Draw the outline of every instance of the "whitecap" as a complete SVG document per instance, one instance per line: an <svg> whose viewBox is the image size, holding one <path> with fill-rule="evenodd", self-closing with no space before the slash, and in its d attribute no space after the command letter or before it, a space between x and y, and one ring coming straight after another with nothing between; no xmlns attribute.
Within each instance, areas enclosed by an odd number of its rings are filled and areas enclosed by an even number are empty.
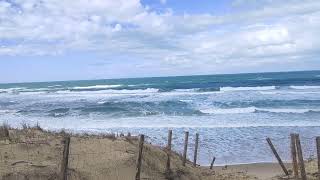
<svg viewBox="0 0 320 180"><path fill-rule="evenodd" d="M306 89L320 89L320 86L290 86L291 89L303 90Z"/></svg>
<svg viewBox="0 0 320 180"><path fill-rule="evenodd" d="M255 87L222 87L221 86L220 91L226 91L224 92L233 91L261 91L270 90L274 90L277 88L274 86L259 86Z"/></svg>
<svg viewBox="0 0 320 180"><path fill-rule="evenodd" d="M63 85L52 85L50 86L46 86L50 88L57 87L61 87Z"/></svg>
<svg viewBox="0 0 320 180"><path fill-rule="evenodd" d="M174 92L196 92L200 90L200 88L193 88L189 89L175 89Z"/></svg>
<svg viewBox="0 0 320 180"><path fill-rule="evenodd" d="M111 94L131 94L140 94L151 93L155 93L159 92L159 89L152 88L149 88L145 89L140 89L130 90L126 89L116 90L111 89L98 91L71 91L67 90L57 91L58 94L87 94L85 95L94 94L106 94L104 95Z"/></svg>
<svg viewBox="0 0 320 180"><path fill-rule="evenodd" d="M5 110L0 110L0 114L14 114L18 112L17 110L13 110L3 109Z"/></svg>
<svg viewBox="0 0 320 180"><path fill-rule="evenodd" d="M261 108L251 107L248 107L244 108L211 108L199 110L203 113L210 114L234 114L253 113L260 112L279 113L292 113L301 114L311 112L320 112L320 109L299 109L281 108Z"/></svg>
<svg viewBox="0 0 320 180"><path fill-rule="evenodd" d="M182 99L178 101L189 103L189 102L193 102L193 100L189 100L185 99L187 100Z"/></svg>
<svg viewBox="0 0 320 180"><path fill-rule="evenodd" d="M203 113L210 114L236 114L249 113L253 113L257 110L256 109L255 107L248 107L244 108L211 108L199 110Z"/></svg>
<svg viewBox="0 0 320 180"><path fill-rule="evenodd" d="M269 108L271 109L267 108L257 108L257 111L267 112L276 113L292 113L301 114L311 112L320 112L320 109L289 109L279 108L275 109L275 108L273 109Z"/></svg>
<svg viewBox="0 0 320 180"><path fill-rule="evenodd" d="M74 87L71 89L79 90L94 89L104 89L115 88L120 87L123 85L118 85L118 84L116 85L98 85L90 86L78 87Z"/></svg>

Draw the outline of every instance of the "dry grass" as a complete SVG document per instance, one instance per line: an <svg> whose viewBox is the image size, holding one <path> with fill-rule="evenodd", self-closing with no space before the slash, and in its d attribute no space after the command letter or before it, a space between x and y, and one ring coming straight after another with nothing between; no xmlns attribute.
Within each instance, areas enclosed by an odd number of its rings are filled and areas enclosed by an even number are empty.
<svg viewBox="0 0 320 180"><path fill-rule="evenodd" d="M0 139L10 139L9 132L10 127L7 123L3 123L0 127Z"/></svg>
<svg viewBox="0 0 320 180"><path fill-rule="evenodd" d="M61 141L66 134L71 136L68 172L69 179L98 180L102 179L117 180L125 180L134 179L136 168L136 161L138 145L138 138L130 135L102 134L97 135L87 134L68 134L64 131L58 132L54 132L44 131L38 124L35 126L24 125L22 130L13 129L5 124L0 127L0 133L12 138L10 142L0 140L0 179L36 179L58 179L59 174L63 148ZM181 155L175 152L171 152L171 171L167 173L166 168L167 151L163 148L145 143L143 151L143 158L141 179L152 179L159 180L163 179L186 180L253 180L257 178L247 175L245 171L241 172L223 171L213 171L206 167L193 167L191 162L187 160L186 167L182 166L182 162ZM307 170L309 179L316 179L316 164L313 160L307 163Z"/></svg>

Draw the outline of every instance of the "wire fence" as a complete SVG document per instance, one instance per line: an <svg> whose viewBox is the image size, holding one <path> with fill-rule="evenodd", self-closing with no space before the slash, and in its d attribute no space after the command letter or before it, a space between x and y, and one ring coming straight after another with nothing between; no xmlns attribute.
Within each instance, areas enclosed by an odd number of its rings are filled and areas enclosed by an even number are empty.
<svg viewBox="0 0 320 180"><path fill-rule="evenodd" d="M139 152L139 142L136 137L120 135L118 138L116 135L86 135L72 135L68 154L67 179L73 180L74 179L103 179L118 180L135 179L137 172L137 159ZM11 133L9 137L0 137L0 176L3 179L61 179L62 160L64 159L63 153L65 146L63 141L67 134L50 133L48 132L29 130L14 130L15 133ZM155 148L147 142L143 146L143 152L141 168L141 179L163 179L167 178L169 172L167 163L168 155L171 162L170 171L174 171L176 175L183 172L183 156L184 152L175 153L167 150L163 144L161 148ZM290 139L288 134L288 138L275 139L271 139L275 147L281 158L290 159ZM316 149L315 138L305 138L301 135L302 148L305 160L312 158L316 158ZM189 159L193 159L196 149L194 139L189 139L189 146L186 148ZM198 149L201 149L203 139L200 134ZM265 144L270 156L274 157L265 140ZM216 154L212 153L208 159L209 163ZM187 160L187 166L192 167L193 163ZM185 141L181 141L178 146L183 145ZM182 139L186 136L181 134ZM232 151L229 155L232 156ZM200 157L195 157L196 160ZM250 154L245 155L250 156Z"/></svg>

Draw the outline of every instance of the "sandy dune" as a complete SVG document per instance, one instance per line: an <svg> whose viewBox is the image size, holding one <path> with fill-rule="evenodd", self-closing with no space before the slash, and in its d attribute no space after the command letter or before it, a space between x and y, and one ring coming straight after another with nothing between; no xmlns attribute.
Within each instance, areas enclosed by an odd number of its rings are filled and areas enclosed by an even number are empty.
<svg viewBox="0 0 320 180"><path fill-rule="evenodd" d="M124 136L120 137L116 137L109 135L83 135L72 135L71 139L68 174L69 179L90 179L130 180L134 179L136 170L136 161L138 149L138 141L136 137L130 137ZM3 137L0 142L0 176L3 179L58 179L62 157L63 147L61 142L64 135L63 133L53 133L35 129L16 130L12 129L9 132L10 136L10 140ZM164 149L150 144L145 144L143 152L142 172L141 179L163 179L212 180L271 179L281 173L281 168L276 164L257 164L216 167L212 170L206 167L193 167L189 161L186 167L181 166L182 162L180 157L177 153L172 153L172 173L168 175L165 170L166 159L167 155ZM312 166L308 166L308 172L316 172L315 163L311 162Z"/></svg>

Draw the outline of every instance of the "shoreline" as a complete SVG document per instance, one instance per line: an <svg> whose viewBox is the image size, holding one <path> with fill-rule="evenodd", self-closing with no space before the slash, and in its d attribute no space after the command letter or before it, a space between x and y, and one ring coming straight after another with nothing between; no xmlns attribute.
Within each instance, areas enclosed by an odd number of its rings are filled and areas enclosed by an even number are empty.
<svg viewBox="0 0 320 180"><path fill-rule="evenodd" d="M241 172L246 172L247 175L257 177L258 179L265 180L275 178L273 177L284 175L283 171L278 163L273 162L271 163L253 163L243 164L233 165L217 166L213 166L213 169L217 171L218 172L224 173ZM291 163L284 163L288 170L292 168Z"/></svg>

